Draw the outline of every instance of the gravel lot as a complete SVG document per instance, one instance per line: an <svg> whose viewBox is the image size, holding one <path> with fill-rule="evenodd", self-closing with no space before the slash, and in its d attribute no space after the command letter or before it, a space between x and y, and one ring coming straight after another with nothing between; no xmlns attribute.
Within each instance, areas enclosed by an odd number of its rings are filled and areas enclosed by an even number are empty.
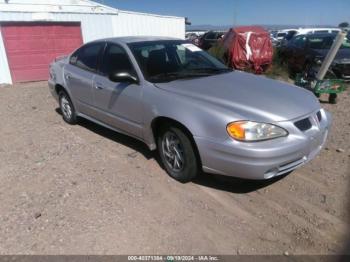
<svg viewBox="0 0 350 262"><path fill-rule="evenodd" d="M247 181L211 175L204 175L192 183L182 184L170 179L158 164L156 154L151 152L142 143L84 120L77 126L66 125L57 110L57 104L50 95L45 81L0 88L0 254L167 254L171 253L188 254L291 254L329 254L350 252L345 246L349 233L349 199L350 119L349 92L342 94L337 105L322 104L333 113L334 123L326 147L317 158L307 165L278 180L266 182Z"/></svg>

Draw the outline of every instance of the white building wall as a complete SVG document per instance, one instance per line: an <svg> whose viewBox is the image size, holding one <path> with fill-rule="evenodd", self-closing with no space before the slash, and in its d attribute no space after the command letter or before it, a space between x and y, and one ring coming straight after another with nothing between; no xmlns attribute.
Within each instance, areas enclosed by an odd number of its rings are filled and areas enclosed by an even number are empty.
<svg viewBox="0 0 350 262"><path fill-rule="evenodd" d="M12 80L10 72L7 58L1 32L1 27L0 30L0 84L3 83L12 83Z"/></svg>
<svg viewBox="0 0 350 262"><path fill-rule="evenodd" d="M31 6L29 0L12 0L12 4L14 2L22 3L17 5L7 5L0 0L0 27L2 22L81 22L83 42L88 42L98 39L119 36L141 36L145 35L174 37L184 39L185 37L185 20L184 18L123 11L107 7L96 9L90 1L85 1L87 4L83 6L77 6L71 5L82 1L76 0L67 0L60 2L62 6L62 10L57 9L57 0L51 0L52 5L41 6L43 0ZM0 83L12 83L10 72L2 37L0 34ZM22 4L26 1L26 5ZM36 8L36 12L32 11Z"/></svg>
<svg viewBox="0 0 350 262"><path fill-rule="evenodd" d="M143 36L162 36L179 38L184 39L185 37L185 22L184 18L159 16L146 14L129 12L125 11L119 11L118 15L113 16L114 36L126 36L130 35Z"/></svg>

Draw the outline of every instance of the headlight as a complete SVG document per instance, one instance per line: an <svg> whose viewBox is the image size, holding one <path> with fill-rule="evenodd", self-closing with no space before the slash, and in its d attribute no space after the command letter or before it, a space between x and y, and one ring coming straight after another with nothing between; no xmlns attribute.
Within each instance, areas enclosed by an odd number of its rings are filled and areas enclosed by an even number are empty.
<svg viewBox="0 0 350 262"><path fill-rule="evenodd" d="M249 121L238 121L227 124L227 131L229 136L237 140L251 142L271 139L288 135L288 132L284 129L275 125L265 123L261 123Z"/></svg>
<svg viewBox="0 0 350 262"><path fill-rule="evenodd" d="M322 65L323 61L323 58L321 57L317 57L314 59L314 63L318 65Z"/></svg>

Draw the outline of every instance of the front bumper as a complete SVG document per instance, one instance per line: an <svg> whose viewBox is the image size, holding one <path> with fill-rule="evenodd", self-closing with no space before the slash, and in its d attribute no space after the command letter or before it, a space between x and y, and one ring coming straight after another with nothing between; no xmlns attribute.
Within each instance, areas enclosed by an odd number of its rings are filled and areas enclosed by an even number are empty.
<svg viewBox="0 0 350 262"><path fill-rule="evenodd" d="M319 121L315 118L316 112L308 116L313 119L311 128L306 131L299 130L294 124L297 120L281 122L277 124L289 131L288 137L283 137L271 140L251 143L237 141L230 138L224 141L219 142L199 137L194 137L200 154L204 172L226 175L248 179L254 179L259 180L272 178L289 172L313 159L320 151L326 141L331 123L331 114L321 109L323 119Z"/></svg>

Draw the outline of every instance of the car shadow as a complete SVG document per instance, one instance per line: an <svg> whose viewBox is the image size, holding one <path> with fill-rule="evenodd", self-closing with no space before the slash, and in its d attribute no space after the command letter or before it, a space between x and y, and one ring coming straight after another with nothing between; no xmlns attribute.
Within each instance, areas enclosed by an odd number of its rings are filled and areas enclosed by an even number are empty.
<svg viewBox="0 0 350 262"><path fill-rule="evenodd" d="M219 175L206 173L201 173L198 177L193 180L192 183L203 186L238 194L243 194L256 191L277 182L289 174L288 174L267 180L251 180ZM79 125L99 135L112 141L123 145L130 148L136 152L141 153L147 160L152 159L156 160L160 167L164 170L164 166L162 164L159 156L156 151L152 151L142 142L136 139L104 127L93 122L83 118L79 118L78 125ZM56 108L56 112L61 115L62 115L60 108ZM129 157L135 157L135 153L131 153Z"/></svg>
<svg viewBox="0 0 350 262"><path fill-rule="evenodd" d="M136 152L141 153L146 159L150 159L154 158L155 160L159 162L159 160L155 151L150 151L147 145L140 141L136 139L126 135L117 132L97 124L93 122L83 118L79 118L79 120L77 124L89 130L90 131L95 133L114 142L118 143L130 148ZM61 115L62 115L60 108L56 108L56 112ZM134 157L135 155L133 152L129 157Z"/></svg>
<svg viewBox="0 0 350 262"><path fill-rule="evenodd" d="M277 182L282 179L290 173L278 177L266 180L251 180L233 177L213 174L203 173L197 178L193 179L193 183L203 186L212 188L217 190L224 191L237 194L243 194L252 192L266 187Z"/></svg>

